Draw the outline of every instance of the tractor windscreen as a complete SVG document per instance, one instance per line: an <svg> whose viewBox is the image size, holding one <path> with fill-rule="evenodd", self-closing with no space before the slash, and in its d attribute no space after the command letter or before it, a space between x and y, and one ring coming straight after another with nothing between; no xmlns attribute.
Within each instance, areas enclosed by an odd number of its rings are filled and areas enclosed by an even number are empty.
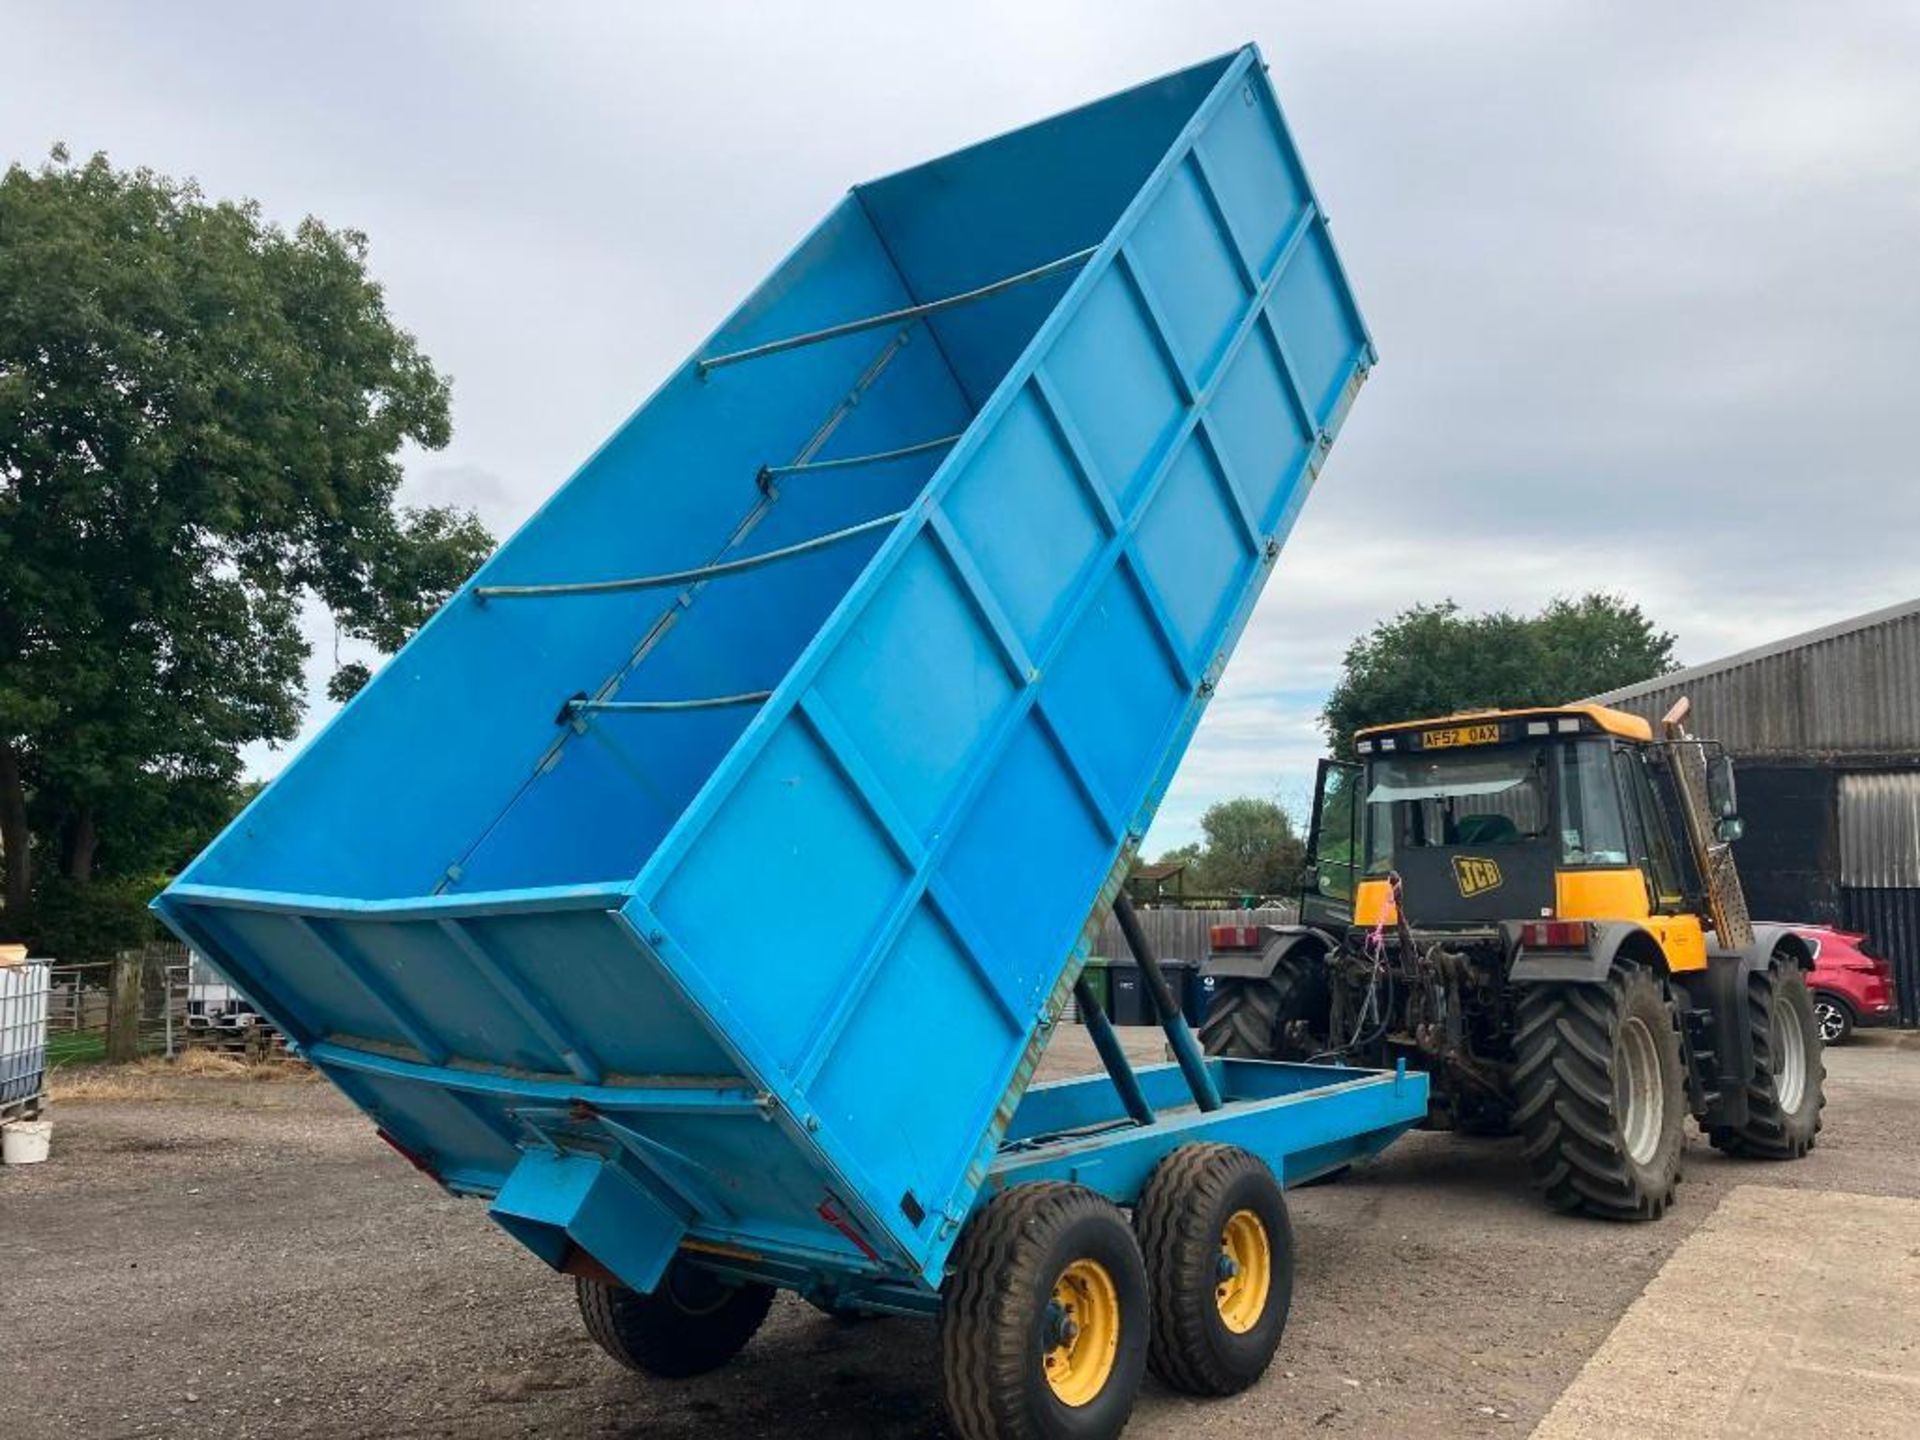
<svg viewBox="0 0 1920 1440"><path fill-rule="evenodd" d="M1369 808L1367 873L1382 874L1393 868L1396 852L1435 847L1517 845L1541 839L1548 829L1550 810L1543 748L1533 747L1428 756L1414 755L1376 759L1369 767L1366 798Z"/></svg>

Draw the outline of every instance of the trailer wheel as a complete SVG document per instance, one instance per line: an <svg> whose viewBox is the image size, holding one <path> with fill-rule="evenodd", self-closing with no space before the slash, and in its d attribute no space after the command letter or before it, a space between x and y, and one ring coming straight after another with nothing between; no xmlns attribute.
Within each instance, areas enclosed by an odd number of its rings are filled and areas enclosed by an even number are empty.
<svg viewBox="0 0 1920 1440"><path fill-rule="evenodd" d="M1154 1312L1148 1366L1172 1388L1191 1394L1221 1396L1243 1391L1266 1373L1288 1318L1293 1278L1293 1242L1284 1193L1266 1163L1242 1148L1213 1144L1191 1144L1177 1149L1155 1168L1134 1211L1134 1222L1148 1270Z"/></svg>
<svg viewBox="0 0 1920 1440"><path fill-rule="evenodd" d="M1752 1069L1747 1088L1748 1122L1742 1127L1715 1126L1709 1135L1711 1144L1729 1154L1772 1159L1799 1159L1814 1145L1822 1122L1825 1074L1820 1024L1804 974L1790 957L1774 955L1765 969L1756 969L1748 978L1746 1000L1752 1047Z"/></svg>
<svg viewBox="0 0 1920 1440"><path fill-rule="evenodd" d="M1534 984L1521 990L1517 1013L1514 1121L1535 1183L1553 1207L1615 1219L1658 1219L1672 1200L1680 1177L1687 1101L1674 1005L1656 971L1634 962L1616 960L1602 984Z"/></svg>
<svg viewBox="0 0 1920 1440"><path fill-rule="evenodd" d="M1120 1209L1088 1189L1061 1183L1041 1182L1016 1186L993 1198L971 1218L953 1253L939 1326L946 1407L960 1440L1107 1440L1120 1434L1130 1416L1145 1370L1149 1320L1147 1280L1138 1244Z"/></svg>
<svg viewBox="0 0 1920 1440"><path fill-rule="evenodd" d="M1304 1059L1306 1051L1288 1041L1287 1029L1295 1020L1311 1021L1316 982L1313 956L1295 949L1282 956L1268 976L1261 978L1220 977L1199 1032L1206 1054L1248 1059Z"/></svg>
<svg viewBox="0 0 1920 1440"><path fill-rule="evenodd" d="M586 1278L576 1278L578 1305L588 1334L610 1356L627 1368L661 1378L680 1379L705 1373L726 1364L747 1344L765 1319L775 1294L772 1287L756 1283L732 1284L695 1265L676 1258L657 1290L646 1294L619 1285Z"/></svg>

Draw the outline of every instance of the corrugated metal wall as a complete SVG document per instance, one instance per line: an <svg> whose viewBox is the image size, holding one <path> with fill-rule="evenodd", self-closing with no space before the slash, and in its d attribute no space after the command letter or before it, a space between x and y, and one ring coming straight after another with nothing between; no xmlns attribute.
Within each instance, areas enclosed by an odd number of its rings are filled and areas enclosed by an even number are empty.
<svg viewBox="0 0 1920 1440"><path fill-rule="evenodd" d="M1893 962L1903 1024L1920 1024L1920 770L1870 773L1845 773L1839 776L1840 895L1843 920L1848 927L1868 933L1878 951Z"/></svg>
<svg viewBox="0 0 1920 1440"><path fill-rule="evenodd" d="M1736 755L1818 755L1903 756L1920 754L1920 600L1865 617L1593 698L1656 721L1683 693L1693 701L1693 732L1720 740Z"/></svg>
<svg viewBox="0 0 1920 1440"><path fill-rule="evenodd" d="M1839 778L1840 879L1844 885L1875 888L1920 887L1920 770L1872 773L1843 773Z"/></svg>
<svg viewBox="0 0 1920 1440"><path fill-rule="evenodd" d="M1867 934L1875 950L1893 962L1902 1025L1920 1025L1920 888L1874 889L1843 886L1841 890L1842 928Z"/></svg>
<svg viewBox="0 0 1920 1440"><path fill-rule="evenodd" d="M1920 599L1593 698L1656 721L1684 694L1692 703L1691 731L1721 741L1740 763L1748 835L1735 849L1749 891L1768 918L1840 924L1866 933L1894 965L1904 1024L1920 1024Z"/></svg>

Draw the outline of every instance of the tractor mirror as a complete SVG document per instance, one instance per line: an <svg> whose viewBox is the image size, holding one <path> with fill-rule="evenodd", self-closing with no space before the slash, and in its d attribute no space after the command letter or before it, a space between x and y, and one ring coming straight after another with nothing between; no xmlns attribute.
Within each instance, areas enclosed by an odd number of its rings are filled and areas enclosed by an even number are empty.
<svg viewBox="0 0 1920 1440"><path fill-rule="evenodd" d="M1744 834L1744 825L1740 816L1732 760L1723 753L1715 753L1708 758L1707 775L1710 808L1715 819L1715 833L1720 842L1731 844Z"/></svg>
<svg viewBox="0 0 1920 1440"><path fill-rule="evenodd" d="M1739 810L1732 760L1723 753L1711 755L1707 764L1707 776L1710 808L1717 821L1738 820Z"/></svg>
<svg viewBox="0 0 1920 1440"><path fill-rule="evenodd" d="M1321 879L1319 867L1313 864L1309 864L1301 871L1301 881L1303 889L1309 892L1316 893L1320 892Z"/></svg>

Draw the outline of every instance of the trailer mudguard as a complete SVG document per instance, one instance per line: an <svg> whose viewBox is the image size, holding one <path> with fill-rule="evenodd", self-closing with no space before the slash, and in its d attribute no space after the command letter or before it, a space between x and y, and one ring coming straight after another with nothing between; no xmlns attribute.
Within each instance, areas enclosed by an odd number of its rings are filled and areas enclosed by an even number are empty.
<svg viewBox="0 0 1920 1440"><path fill-rule="evenodd" d="M522 1155L490 1207L491 1218L555 1270L568 1270L577 1250L586 1254L632 1289L647 1293L659 1283L686 1232L685 1218L610 1157L532 1149Z"/></svg>

